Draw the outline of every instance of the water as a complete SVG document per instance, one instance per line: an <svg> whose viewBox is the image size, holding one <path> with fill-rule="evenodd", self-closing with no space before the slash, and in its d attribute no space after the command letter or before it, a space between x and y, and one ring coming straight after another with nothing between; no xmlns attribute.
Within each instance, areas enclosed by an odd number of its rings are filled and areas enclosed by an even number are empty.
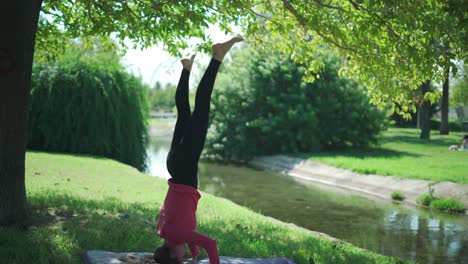
<svg viewBox="0 0 468 264"><path fill-rule="evenodd" d="M236 203L250 208L262 214L312 230L322 232L349 242L357 246L385 255L399 257L403 259L415 260L421 263L468 263L468 216L449 215L422 209L408 208L392 204L386 201L377 201L364 198L346 192L323 186L319 188L308 183L291 177L244 167L222 165L213 163L201 162L199 166L199 188L203 191L231 200ZM149 162L149 173L158 176L168 179L169 175L165 166L165 160L170 144L170 135L154 137L148 150Z"/></svg>

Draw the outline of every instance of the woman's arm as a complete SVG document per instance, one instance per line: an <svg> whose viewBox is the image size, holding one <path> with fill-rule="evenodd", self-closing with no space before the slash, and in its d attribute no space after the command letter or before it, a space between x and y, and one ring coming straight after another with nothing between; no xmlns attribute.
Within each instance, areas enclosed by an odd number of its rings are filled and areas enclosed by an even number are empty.
<svg viewBox="0 0 468 264"><path fill-rule="evenodd" d="M200 252L196 244L191 243L187 244L189 245L190 253L191 251L192 258L196 258L200 253Z"/></svg>
<svg viewBox="0 0 468 264"><path fill-rule="evenodd" d="M186 240L189 244L191 251L192 249L191 244L192 246L193 244L196 249L196 245L203 247L207 252L209 259L210 264L218 264L220 263L218 254L217 241L209 237L194 231L191 231L191 232L187 234ZM193 256L193 252L192 250L192 254Z"/></svg>

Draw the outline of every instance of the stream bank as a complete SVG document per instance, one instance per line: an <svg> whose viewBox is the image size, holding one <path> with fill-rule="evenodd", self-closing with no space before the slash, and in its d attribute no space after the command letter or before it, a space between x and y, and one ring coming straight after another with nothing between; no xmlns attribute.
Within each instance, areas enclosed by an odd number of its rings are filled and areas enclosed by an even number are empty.
<svg viewBox="0 0 468 264"><path fill-rule="evenodd" d="M417 205L416 200L418 197L429 192L429 184L434 190L435 197L453 198L461 202L468 208L468 185L457 184L450 182L436 182L424 180L406 179L392 176L366 175L353 172L349 170L338 168L318 162L291 157L284 155L273 155L271 156L263 156L255 158L248 164L256 168L280 173L308 181L349 190L367 197L372 196L391 200L391 192L402 192L406 197L403 202L413 205ZM464 212L468 215L468 210Z"/></svg>

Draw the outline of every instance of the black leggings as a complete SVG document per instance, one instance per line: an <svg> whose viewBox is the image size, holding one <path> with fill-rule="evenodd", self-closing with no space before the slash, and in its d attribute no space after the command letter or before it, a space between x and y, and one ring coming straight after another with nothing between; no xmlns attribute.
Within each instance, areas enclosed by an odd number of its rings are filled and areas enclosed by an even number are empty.
<svg viewBox="0 0 468 264"><path fill-rule="evenodd" d="M198 163L204 144L207 132L210 107L210 99L217 73L221 62L216 60L212 59L201 80L197 89L195 100L195 106L193 114L190 113L189 97L188 96L189 79L190 71L183 69L181 75L177 88L175 99L178 114L170 150L168 154L166 163L168 171L172 177L171 181L175 183L188 185L198 189L198 179L197 175L198 169Z"/></svg>

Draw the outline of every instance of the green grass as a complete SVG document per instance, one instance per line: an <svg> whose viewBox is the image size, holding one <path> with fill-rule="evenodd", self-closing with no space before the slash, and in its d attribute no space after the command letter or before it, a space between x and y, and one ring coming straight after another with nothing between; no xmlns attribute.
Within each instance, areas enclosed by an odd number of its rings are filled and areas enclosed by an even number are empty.
<svg viewBox="0 0 468 264"><path fill-rule="evenodd" d="M164 125L169 124L174 122L174 119L172 118L149 118L148 120L148 124L151 125Z"/></svg>
<svg viewBox="0 0 468 264"><path fill-rule="evenodd" d="M81 257L87 250L130 251L152 252L156 246L162 242L156 235L156 219L167 189L167 182L145 175L130 167L108 159L32 152L28 152L26 162L26 179L28 200L31 207L33 223L27 231L12 227L0 229L0 259L2 263L81 263ZM312 257L316 263L405 263L400 260L383 256L356 248L346 243L339 243L321 239L308 232L270 219L226 200L202 193L203 198L199 202L197 230L218 240L220 255L226 255L242 257L268 257L283 256L288 257L299 263L309 263Z"/></svg>
<svg viewBox="0 0 468 264"><path fill-rule="evenodd" d="M421 196L417 198L417 203L422 206L429 207L442 211L448 212L451 213L464 213L465 209L465 208L464 204L457 200L449 198L449 199L442 198L438 197L434 197L433 193L433 189L430 189L430 193L421 195Z"/></svg>
<svg viewBox="0 0 468 264"><path fill-rule="evenodd" d="M431 131L431 140L420 140L419 137L420 130L409 128L391 128L383 133L380 146L372 148L357 148L340 151L323 152L300 154L300 157L318 161L338 167L349 169L359 173L369 174L390 175L405 178L409 178L439 181L449 181L464 184L468 184L468 169L467 165L468 155L468 151L449 151L448 147L454 144L459 145L461 144L464 132L451 132L450 135L440 135L438 131Z"/></svg>
<svg viewBox="0 0 468 264"><path fill-rule="evenodd" d="M464 205L460 202L454 199L436 199L430 203L430 207L433 208L443 211L446 211L454 213L464 213L465 209Z"/></svg>
<svg viewBox="0 0 468 264"><path fill-rule="evenodd" d="M392 191L391 196L393 200L402 201L405 199L405 195L403 193L399 192L395 191L397 192L393 192Z"/></svg>

